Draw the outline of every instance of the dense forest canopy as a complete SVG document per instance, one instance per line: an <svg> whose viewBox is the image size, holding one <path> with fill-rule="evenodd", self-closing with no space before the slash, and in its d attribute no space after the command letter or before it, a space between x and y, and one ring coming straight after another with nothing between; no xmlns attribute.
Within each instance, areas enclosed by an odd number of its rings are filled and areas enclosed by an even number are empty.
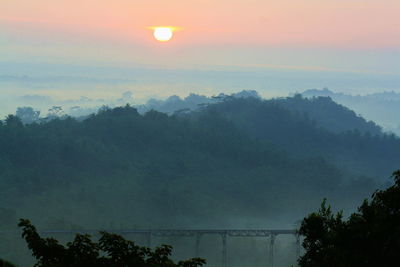
<svg viewBox="0 0 400 267"><path fill-rule="evenodd" d="M249 225L253 227L290 228L309 211L318 206L321 199L326 197L334 204L350 212L362 198L386 181L387 172L395 168L400 156L400 141L396 136L383 134L377 125L366 121L349 110L324 97L308 100L298 96L285 99L263 100L258 97L221 96L217 102L199 106L196 110L168 114L152 110L142 114L132 107L103 108L85 119L77 119L63 115L32 123L23 123L18 116L10 115L0 123L0 181L2 185L0 196L0 222L3 228L11 229L19 217L30 217L41 227L54 229L87 228L109 228L122 223L126 226L138 228L198 227L203 228L244 227ZM326 111L316 115L314 111L323 105Z"/></svg>

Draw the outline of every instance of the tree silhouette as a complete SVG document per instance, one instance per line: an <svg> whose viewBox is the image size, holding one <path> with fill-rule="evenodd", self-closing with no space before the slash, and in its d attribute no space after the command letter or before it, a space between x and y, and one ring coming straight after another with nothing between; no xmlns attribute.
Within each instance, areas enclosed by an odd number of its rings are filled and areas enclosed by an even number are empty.
<svg viewBox="0 0 400 267"><path fill-rule="evenodd" d="M361 266L365 267L390 266L398 266L398 257L400 249L400 171L395 171L393 175L395 183L385 190L377 190L372 196L371 201L365 200L356 213L353 213L347 220L343 220L342 213L333 214L331 208L327 207L324 200L319 211L311 214L303 220L299 233L305 237L303 244L306 252L299 260L300 267L312 267L316 266L333 267L350 267Z"/></svg>
<svg viewBox="0 0 400 267"><path fill-rule="evenodd" d="M0 259L0 267L14 267L16 266L11 263L7 261Z"/></svg>
<svg viewBox="0 0 400 267"><path fill-rule="evenodd" d="M84 234L77 234L72 242L68 242L66 246L61 245L55 238L42 238L29 220L21 219L18 226L22 228L22 236L26 241L30 250L37 261L35 267L113 267L195 267L204 265L206 260L199 258L195 258L175 263L170 258L172 251L172 247L167 245L163 245L154 249L138 246L133 241L125 240L122 236L105 232L100 232L101 236L97 243L91 240L90 235Z"/></svg>

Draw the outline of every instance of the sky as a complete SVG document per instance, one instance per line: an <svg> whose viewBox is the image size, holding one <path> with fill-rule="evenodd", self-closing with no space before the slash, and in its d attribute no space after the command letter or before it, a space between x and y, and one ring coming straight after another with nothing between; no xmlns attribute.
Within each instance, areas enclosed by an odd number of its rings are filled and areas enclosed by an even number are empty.
<svg viewBox="0 0 400 267"><path fill-rule="evenodd" d="M264 96L286 95L291 92L314 88L328 87L334 90L357 94L389 90L400 91L399 75L400 71L400 1L396 0L188 0L145 0L0 0L0 103L7 102L7 111L12 110L17 103L12 101L23 95L44 95L62 99L78 98L82 96L97 98L118 96L125 91L132 91L137 100L152 96L164 97L173 94L186 95L192 92L210 95L223 91L230 92L245 89L256 89ZM151 26L173 26L178 28L171 41L164 43L157 42L152 35Z"/></svg>

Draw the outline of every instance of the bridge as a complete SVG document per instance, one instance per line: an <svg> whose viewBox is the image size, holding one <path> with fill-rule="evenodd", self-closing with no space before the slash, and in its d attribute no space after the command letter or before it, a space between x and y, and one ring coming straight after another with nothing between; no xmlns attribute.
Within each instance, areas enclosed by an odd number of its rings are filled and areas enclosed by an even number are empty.
<svg viewBox="0 0 400 267"><path fill-rule="evenodd" d="M228 267L228 253L227 238L244 237L266 237L269 243L268 258L267 267L274 267L274 246L276 238L280 235L291 235L295 237L296 243L296 257L299 258L301 249L300 236L296 230L264 230L260 229L256 230L236 229L205 229L201 230L183 229L156 229L140 230L136 229L128 230L102 230L112 233L121 234L119 235L138 234L146 236L146 246L151 247L152 237L194 237L194 253L195 257L199 257L199 249L202 236L207 235L218 235L221 237L222 245L222 267ZM50 230L48 231L40 231L40 234L50 235L71 234L82 232L90 234L98 233L100 230Z"/></svg>

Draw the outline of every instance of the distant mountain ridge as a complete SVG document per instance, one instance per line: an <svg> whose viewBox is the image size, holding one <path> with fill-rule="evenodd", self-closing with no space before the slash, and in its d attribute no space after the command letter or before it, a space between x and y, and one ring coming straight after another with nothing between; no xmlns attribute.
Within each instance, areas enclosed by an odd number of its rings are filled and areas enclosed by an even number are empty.
<svg viewBox="0 0 400 267"><path fill-rule="evenodd" d="M261 99L257 91L253 90L245 90L229 95L222 93L216 96L209 97L192 93L187 96L188 97L182 98L175 95L171 96L164 100L152 99L148 100L146 104L142 105L135 106L138 110L138 111L142 113L153 109L158 111L163 112L170 114L177 112L187 112L196 110L206 105L213 104L220 102L226 98L254 98Z"/></svg>

